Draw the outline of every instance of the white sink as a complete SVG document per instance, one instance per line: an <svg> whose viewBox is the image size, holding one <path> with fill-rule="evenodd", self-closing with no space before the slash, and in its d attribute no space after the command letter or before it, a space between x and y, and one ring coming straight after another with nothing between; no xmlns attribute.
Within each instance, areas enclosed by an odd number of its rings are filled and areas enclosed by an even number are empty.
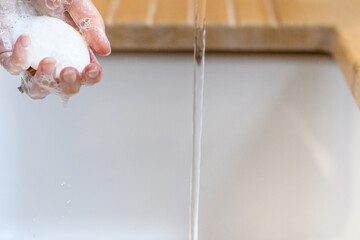
<svg viewBox="0 0 360 240"><path fill-rule="evenodd" d="M191 152L193 64L192 55L172 54L114 54L110 57L101 59L105 72L103 82L95 87L84 88L80 94L72 98L67 108L63 108L59 98L51 97L43 101L34 101L18 92L19 79L8 75L4 70L0 71L0 240L184 240L188 238L188 211ZM223 55L208 55L207 62L200 224L200 240L358 240L360 236L360 115L338 67L329 57L319 55Z"/></svg>

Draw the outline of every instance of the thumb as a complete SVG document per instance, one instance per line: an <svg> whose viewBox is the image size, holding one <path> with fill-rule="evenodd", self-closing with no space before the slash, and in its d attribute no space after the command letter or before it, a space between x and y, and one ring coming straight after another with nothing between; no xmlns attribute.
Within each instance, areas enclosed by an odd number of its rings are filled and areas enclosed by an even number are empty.
<svg viewBox="0 0 360 240"><path fill-rule="evenodd" d="M4 51L1 53L0 51L0 63L6 70L12 74L17 75L26 70L30 67L31 40L29 36L27 35L21 35L17 40L11 53L11 50ZM3 44L2 47L6 50L8 46ZM7 41L2 41L5 42Z"/></svg>

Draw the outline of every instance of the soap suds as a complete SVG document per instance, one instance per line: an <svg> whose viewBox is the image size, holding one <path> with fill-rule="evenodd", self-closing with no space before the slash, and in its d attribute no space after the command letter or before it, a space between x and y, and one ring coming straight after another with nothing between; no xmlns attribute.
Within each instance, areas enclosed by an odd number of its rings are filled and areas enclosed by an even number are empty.
<svg viewBox="0 0 360 240"><path fill-rule="evenodd" d="M86 30L90 29L91 25L91 19L89 18L84 18L80 20L80 24L79 25L80 29L85 30Z"/></svg>
<svg viewBox="0 0 360 240"><path fill-rule="evenodd" d="M45 0L46 7L50 9L50 10L54 10L58 9L61 5L61 0Z"/></svg>
<svg viewBox="0 0 360 240"><path fill-rule="evenodd" d="M1 41L4 48L4 50L8 50L8 51L12 50L12 45L8 35L4 30L0 29L0 41Z"/></svg>
<svg viewBox="0 0 360 240"><path fill-rule="evenodd" d="M71 26L59 19L45 16L38 16L36 17L31 17L18 21L15 25L12 32L12 38L16 39L23 34L29 35L31 39L31 50L32 50L30 67L37 69L40 61L48 57L56 58L57 64L56 78L60 77L60 71L69 66L76 68L80 74L89 63L90 65L90 57L88 47L81 35Z"/></svg>
<svg viewBox="0 0 360 240"><path fill-rule="evenodd" d="M31 67L36 70L41 60L47 57L52 57L56 59L57 63L56 77L58 78L62 69L69 66L74 67L81 73L90 62L90 56L87 44L79 33L72 27L60 19L64 19L64 12L70 9L73 2L72 0L64 0L64 3L60 0L0 0L0 46L0 52L10 52L19 36L26 34L30 36L32 52L31 57ZM28 93L36 85L37 90L43 88L39 93L39 99L46 91L60 96L65 102L68 97L62 94L57 81L51 77L36 75L36 80L33 73L26 71L21 74L22 78L22 85L20 89ZM81 22L80 30L85 31L91 28L91 19L83 19ZM58 18L47 17L42 15L48 15L55 16ZM38 96L31 96L36 98Z"/></svg>

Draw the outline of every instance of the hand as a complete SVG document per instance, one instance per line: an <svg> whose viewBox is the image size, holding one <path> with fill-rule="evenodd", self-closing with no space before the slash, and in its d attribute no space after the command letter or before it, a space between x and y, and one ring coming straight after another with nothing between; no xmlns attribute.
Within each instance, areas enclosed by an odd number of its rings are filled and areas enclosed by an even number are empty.
<svg viewBox="0 0 360 240"><path fill-rule="evenodd" d="M24 82L23 89L28 95L34 99L40 99L44 98L51 93L56 93L60 95L71 95L79 92L81 85L92 85L100 81L102 76L102 69L93 53L94 52L100 55L109 55L111 51L110 44L105 34L105 27L101 16L90 0L16 0L0 0L0 64L12 74L18 75L22 73ZM90 47L91 62L81 74L74 67L68 67L62 70L59 79L55 79L56 65L56 59L48 58L42 60L36 72L25 71L30 68L29 59L31 41L30 37L26 35L20 36L12 47L9 30L11 26L11 22L7 16L23 10L36 12L41 15L47 15L59 18L65 21L80 32Z"/></svg>

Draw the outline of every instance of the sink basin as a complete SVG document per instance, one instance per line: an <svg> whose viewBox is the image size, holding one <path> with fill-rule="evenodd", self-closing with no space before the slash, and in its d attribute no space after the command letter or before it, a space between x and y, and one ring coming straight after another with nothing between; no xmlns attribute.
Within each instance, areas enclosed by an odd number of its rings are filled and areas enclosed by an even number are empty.
<svg viewBox="0 0 360 240"><path fill-rule="evenodd" d="M51 96L42 101L34 101L18 92L19 79L8 75L4 70L0 69L0 240L7 240L156 240L183 240L188 238L188 219L192 129L193 60L191 54L139 54L123 53L100 59L105 71L104 80L96 86L83 88L80 94L73 97L65 109L57 97ZM207 59L205 100L202 182L200 206L200 239L213 240L235 240L239 239L262 240L358 240L360 236L360 149L358 145L360 138L360 115L339 69L330 57L324 55L208 54Z"/></svg>

